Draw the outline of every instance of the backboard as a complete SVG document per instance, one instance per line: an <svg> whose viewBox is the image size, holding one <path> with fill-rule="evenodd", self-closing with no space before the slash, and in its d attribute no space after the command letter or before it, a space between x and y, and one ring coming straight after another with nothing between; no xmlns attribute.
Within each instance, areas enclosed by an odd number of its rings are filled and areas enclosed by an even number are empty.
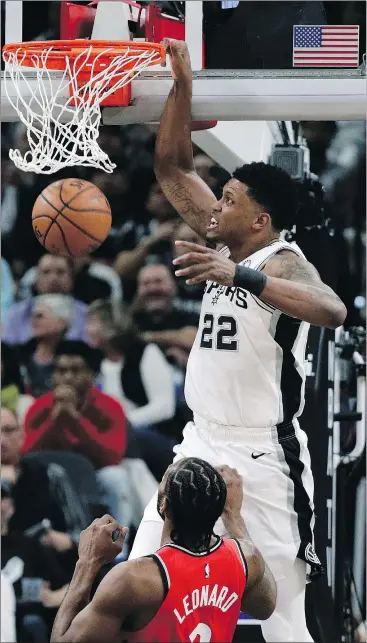
<svg viewBox="0 0 367 643"><path fill-rule="evenodd" d="M288 120L356 120L365 118L366 92L365 78L359 69L339 69L237 70L203 69L203 1L196 0L185 3L185 39L189 47L194 75L193 119L227 121L290 119ZM172 83L169 71L159 68L143 73L132 85L132 104L125 108L104 108L103 123L110 125L119 125L137 122L158 122ZM92 38L118 39L125 40L129 36L128 21L136 9L119 0L111 2L105 1L98 3L93 27ZM19 42L23 40L23 2L16 0L2 2L5 7L5 42ZM4 122L16 120L16 116L8 102L2 87L1 117ZM25 83L21 91L26 100L29 89ZM31 88L35 77L33 72L29 72L29 84ZM27 0L28 8L34 0Z"/></svg>

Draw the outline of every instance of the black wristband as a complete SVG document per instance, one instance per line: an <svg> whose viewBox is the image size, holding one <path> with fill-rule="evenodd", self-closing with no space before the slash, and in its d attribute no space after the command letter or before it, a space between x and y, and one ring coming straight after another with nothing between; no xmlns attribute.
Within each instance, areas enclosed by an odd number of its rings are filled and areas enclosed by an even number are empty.
<svg viewBox="0 0 367 643"><path fill-rule="evenodd" d="M241 287L258 297L260 296L264 289L266 284L267 279L266 275L262 272L237 264L236 266L234 279L233 280L233 285L237 287Z"/></svg>

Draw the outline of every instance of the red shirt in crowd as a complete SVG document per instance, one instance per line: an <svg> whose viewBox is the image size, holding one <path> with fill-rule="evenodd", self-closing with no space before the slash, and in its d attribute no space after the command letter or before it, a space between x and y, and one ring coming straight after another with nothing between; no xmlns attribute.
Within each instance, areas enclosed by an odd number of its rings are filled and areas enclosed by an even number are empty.
<svg viewBox="0 0 367 643"><path fill-rule="evenodd" d="M95 388L90 388L87 394L86 403L77 419L63 415L54 421L52 417L54 402L53 392L47 393L36 400L30 408L25 419L25 428L26 436L22 452L57 451L65 451L77 453L89 459L96 469L112 465L118 465L122 460L126 447L126 417L120 404L114 399Z"/></svg>

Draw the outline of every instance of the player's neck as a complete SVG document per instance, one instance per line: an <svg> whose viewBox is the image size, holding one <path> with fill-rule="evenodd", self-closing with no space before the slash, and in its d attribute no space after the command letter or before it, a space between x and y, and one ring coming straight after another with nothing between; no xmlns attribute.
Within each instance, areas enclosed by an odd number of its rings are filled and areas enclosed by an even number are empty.
<svg viewBox="0 0 367 643"><path fill-rule="evenodd" d="M271 230L268 235L260 238L256 237L247 239L238 244L228 244L229 249L231 258L236 264L244 260L256 252L260 250L268 245L273 241L279 239L279 233L275 233Z"/></svg>
<svg viewBox="0 0 367 643"><path fill-rule="evenodd" d="M172 522L168 519L166 518L164 522L163 530L162 532L161 545L159 546L163 547L164 545L173 543L171 536L172 526ZM218 541L218 537L214 535L211 537L210 547L213 547ZM206 551L206 548L203 547L203 551Z"/></svg>
<svg viewBox="0 0 367 643"><path fill-rule="evenodd" d="M166 518L165 517L162 533L161 542L161 546L165 545L172 542L171 535L172 528L172 524L170 520Z"/></svg>

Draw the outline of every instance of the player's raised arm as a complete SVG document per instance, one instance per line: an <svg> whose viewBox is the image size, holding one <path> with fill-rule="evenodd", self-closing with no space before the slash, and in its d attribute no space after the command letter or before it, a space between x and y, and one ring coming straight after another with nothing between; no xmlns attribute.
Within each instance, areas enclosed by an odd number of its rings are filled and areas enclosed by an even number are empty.
<svg viewBox="0 0 367 643"><path fill-rule="evenodd" d="M142 569L143 575L136 572L142 561L129 561L115 566L101 582L92 600L90 600L91 588L102 565L113 560L121 550L125 534L114 519L109 516L95 520L81 535L79 546L79 558L68 591L55 619L51 637L51 643L99 643L107 639L109 643L121 643L121 632L125 619L139 607L144 609L139 596L150 595L151 601L156 587L147 587L152 580L148 569ZM155 563L150 559L145 559L142 563L155 568ZM116 543L111 539L116 530L120 530Z"/></svg>
<svg viewBox="0 0 367 643"><path fill-rule="evenodd" d="M171 58L172 74L175 81L168 97L158 132L155 150L155 172L158 180L167 198L189 226L205 238L213 207L217 201L213 193L207 185L196 173L194 169L191 136L192 75L190 59L186 43L170 39L166 41L167 52Z"/></svg>
<svg viewBox="0 0 367 643"><path fill-rule="evenodd" d="M268 619L275 610L277 593L276 583L272 573L265 562L260 552L252 541L248 532L241 514L241 510L243 498L242 478L236 471L227 466L220 466L218 470L226 482L227 490L227 499L222 518L225 527L230 537L238 539L247 565L247 581L240 608L247 614L257 619L264 620Z"/></svg>

